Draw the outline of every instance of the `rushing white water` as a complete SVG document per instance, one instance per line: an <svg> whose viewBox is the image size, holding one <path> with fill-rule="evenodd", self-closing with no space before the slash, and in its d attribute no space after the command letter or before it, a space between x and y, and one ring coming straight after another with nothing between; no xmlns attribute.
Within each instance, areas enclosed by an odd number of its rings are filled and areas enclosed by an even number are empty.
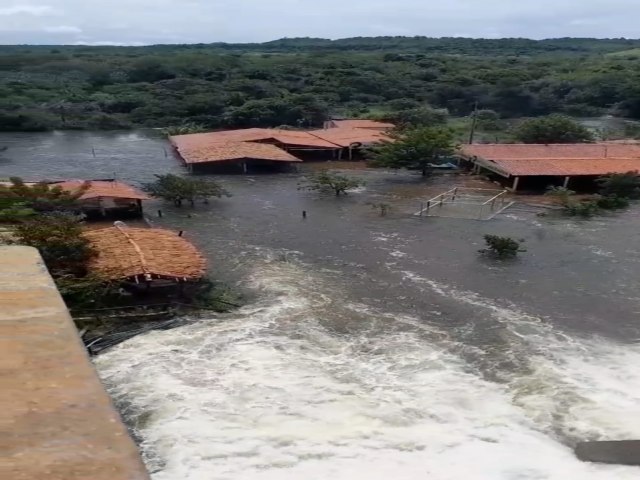
<svg viewBox="0 0 640 480"><path fill-rule="evenodd" d="M602 339L575 339L554 331L549 325L522 312L407 272L404 280L431 292L486 311L503 328L501 334L512 355L526 356L526 370L505 375L502 382L490 381L460 353L465 347L453 336L432 325L428 317L416 318L349 302L338 288L303 266L281 262L256 264L251 286L263 292L263 300L220 320L204 321L171 331L155 332L134 339L98 357L95 362L106 385L135 428L154 480L406 479L453 480L603 480L640 478L640 469L580 463L562 441L568 438L639 438L640 373L640 347L617 345ZM341 323L350 324L352 329L339 329ZM480 348L477 355L491 355Z"/></svg>

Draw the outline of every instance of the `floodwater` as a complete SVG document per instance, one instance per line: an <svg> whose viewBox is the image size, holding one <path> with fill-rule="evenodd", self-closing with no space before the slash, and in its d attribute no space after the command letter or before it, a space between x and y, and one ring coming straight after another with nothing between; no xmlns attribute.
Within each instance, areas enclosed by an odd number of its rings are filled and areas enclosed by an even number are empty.
<svg viewBox="0 0 640 480"><path fill-rule="evenodd" d="M603 480L640 478L639 468L595 465L578 462L570 449L579 439L640 439L640 363L639 326L640 208L587 221L540 217L525 205L517 205L490 221L414 217L420 202L456 184L451 176L423 182L419 175L360 170L352 172L368 184L343 199L298 189L300 174L218 177L235 196L192 209L162 206L165 216L151 219L158 226L180 229L208 255L212 277L233 284L246 295L247 305L237 311L172 330L153 332L133 339L96 358L97 370L136 436L154 480L416 479L445 480ZM85 133L0 135L0 143L10 147L0 158L0 175L93 177L114 175L132 181L147 181L156 172L181 170L163 140L135 132L122 135ZM485 232L525 239L527 251L516 261L503 263L485 260L477 255ZM382 218L369 203L391 204L390 214Z"/></svg>

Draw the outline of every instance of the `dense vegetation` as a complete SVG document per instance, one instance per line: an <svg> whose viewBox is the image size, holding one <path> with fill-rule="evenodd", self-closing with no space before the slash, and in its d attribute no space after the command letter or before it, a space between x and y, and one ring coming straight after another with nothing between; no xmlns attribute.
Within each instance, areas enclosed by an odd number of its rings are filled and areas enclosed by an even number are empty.
<svg viewBox="0 0 640 480"><path fill-rule="evenodd" d="M425 106L446 110L453 116L469 116L477 101L480 109L495 111L503 118L543 115L556 112L587 116L607 113L640 119L640 69L638 40L559 39L540 41L521 39L487 40L388 37L347 39L335 41L319 39L287 39L261 44L230 45L226 44L136 47L34 46L0 46L0 130L34 130L58 128L117 128L131 126L169 127L190 124L207 128L290 125L295 126L320 125L328 115L369 116L412 110L411 119Z"/></svg>
<svg viewBox="0 0 640 480"><path fill-rule="evenodd" d="M632 200L640 200L640 176L636 170L622 174L617 173L604 176L596 180L599 187L599 193L590 197L576 198L576 192L563 187L550 187L546 194L553 198L558 205L562 207L564 213L570 216L591 217L605 210L616 210L628 207Z"/></svg>
<svg viewBox="0 0 640 480"><path fill-rule="evenodd" d="M558 114L553 114L548 116L530 119L525 121L517 127L514 133L515 138L522 143L535 144L552 144L586 143L594 140L594 136L589 129L580 124L569 117Z"/></svg>

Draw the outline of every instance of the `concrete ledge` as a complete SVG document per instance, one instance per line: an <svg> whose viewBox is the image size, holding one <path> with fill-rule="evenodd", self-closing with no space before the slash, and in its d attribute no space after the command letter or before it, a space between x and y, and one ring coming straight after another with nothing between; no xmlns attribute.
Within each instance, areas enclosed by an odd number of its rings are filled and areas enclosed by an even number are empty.
<svg viewBox="0 0 640 480"><path fill-rule="evenodd" d="M149 478L135 446L102 386L81 342L69 313L43 263L37 250L29 247L0 247L0 449L4 458L0 465L0 478L15 480L145 480Z"/></svg>

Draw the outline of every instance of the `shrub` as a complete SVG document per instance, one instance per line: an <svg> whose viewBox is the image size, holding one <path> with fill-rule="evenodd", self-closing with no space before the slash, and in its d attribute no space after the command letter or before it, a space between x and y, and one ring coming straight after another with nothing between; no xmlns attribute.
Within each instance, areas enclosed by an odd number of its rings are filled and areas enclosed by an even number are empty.
<svg viewBox="0 0 640 480"><path fill-rule="evenodd" d="M599 178L597 182L600 188L600 193L606 197L618 197L632 199L636 199L640 198L640 177L638 172L628 172L621 174L612 174Z"/></svg>
<svg viewBox="0 0 640 480"><path fill-rule="evenodd" d="M570 203L565 206L565 213L570 216L578 216L588 218L593 216L597 214L599 210L598 201L589 200L591 201L574 202Z"/></svg>
<svg viewBox="0 0 640 480"><path fill-rule="evenodd" d="M565 207L571 203L571 198L575 193L575 192L564 187L552 186L547 189L546 195L553 198L555 203Z"/></svg>
<svg viewBox="0 0 640 480"><path fill-rule="evenodd" d="M53 277L58 277L66 275L85 275L88 262L96 253L91 247L87 239L82 236L82 228L79 217L64 212L53 212L48 214L38 216L20 223L14 227L13 233L17 244L31 246L38 249L46 265Z"/></svg>
<svg viewBox="0 0 640 480"><path fill-rule="evenodd" d="M629 199L621 197L615 196L604 196L606 197L601 197L596 200L596 203L599 208L606 210L611 210L620 209L628 207L630 203Z"/></svg>
<svg viewBox="0 0 640 480"><path fill-rule="evenodd" d="M310 177L305 184L300 184L299 189L304 189L323 192L324 193L328 192L333 193L337 196L346 195L350 189L356 188L364 185L364 182L345 176L336 174L332 174L328 172L321 172Z"/></svg>
<svg viewBox="0 0 640 480"><path fill-rule="evenodd" d="M478 251L483 254L498 258L511 258L516 257L519 252L524 252L525 250L521 249L521 242L508 237L499 236L486 234L484 238L487 248Z"/></svg>

